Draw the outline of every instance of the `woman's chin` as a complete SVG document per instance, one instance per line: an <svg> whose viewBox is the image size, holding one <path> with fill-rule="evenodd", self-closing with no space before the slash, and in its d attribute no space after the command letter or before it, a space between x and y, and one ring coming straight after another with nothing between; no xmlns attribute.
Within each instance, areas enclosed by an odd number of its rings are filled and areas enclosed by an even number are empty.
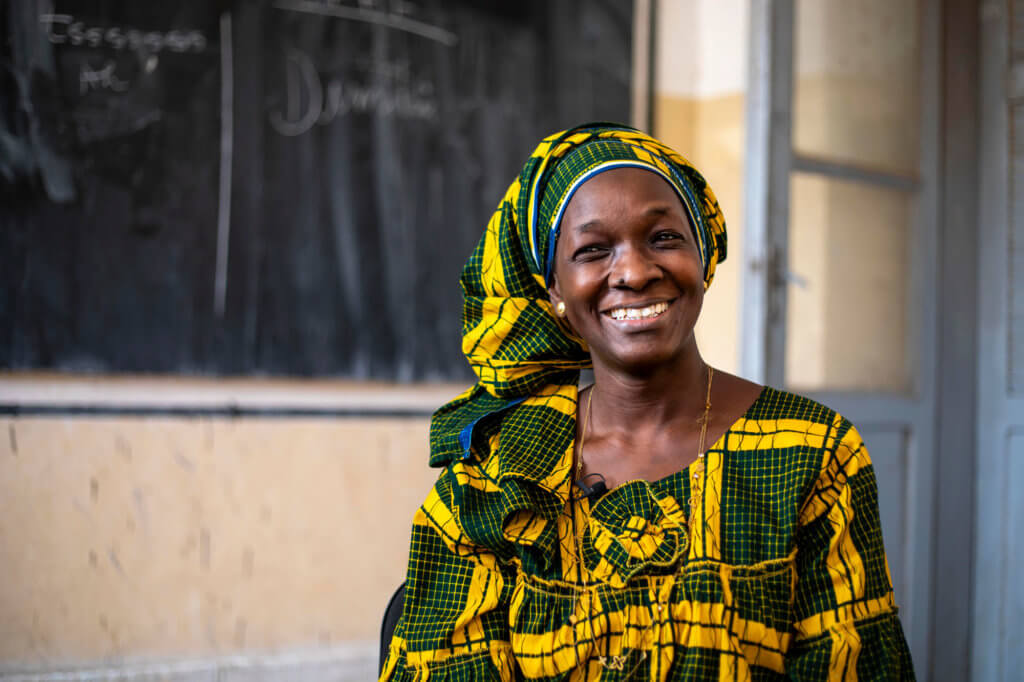
<svg viewBox="0 0 1024 682"><path fill-rule="evenodd" d="M680 361L684 353L684 348L680 346L666 347L636 347L635 343L630 348L618 349L599 358L595 357L595 362L599 362L612 370L632 375L647 375L676 366Z"/></svg>

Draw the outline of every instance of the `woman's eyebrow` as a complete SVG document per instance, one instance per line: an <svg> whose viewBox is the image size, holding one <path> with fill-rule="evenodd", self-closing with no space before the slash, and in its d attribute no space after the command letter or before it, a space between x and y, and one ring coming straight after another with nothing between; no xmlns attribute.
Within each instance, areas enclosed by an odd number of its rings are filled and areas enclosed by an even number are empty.
<svg viewBox="0 0 1024 682"><path fill-rule="evenodd" d="M656 206L649 207L645 213L646 216L651 217L658 217L666 215L671 212L671 207L667 205L654 205Z"/></svg>
<svg viewBox="0 0 1024 682"><path fill-rule="evenodd" d="M672 211L672 206L665 204L657 204L647 208L643 214L645 218L658 217L669 215ZM603 226L604 222L601 218L594 218L571 228L576 232L585 234Z"/></svg>
<svg viewBox="0 0 1024 682"><path fill-rule="evenodd" d="M574 231L581 233L587 233L602 226L603 224L602 220L595 218L574 227Z"/></svg>

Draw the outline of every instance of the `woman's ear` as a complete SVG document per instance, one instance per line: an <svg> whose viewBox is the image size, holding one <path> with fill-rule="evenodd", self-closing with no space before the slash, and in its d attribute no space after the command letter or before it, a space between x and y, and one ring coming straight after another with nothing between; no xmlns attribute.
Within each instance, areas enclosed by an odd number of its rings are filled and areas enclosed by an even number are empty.
<svg viewBox="0 0 1024 682"><path fill-rule="evenodd" d="M548 289L548 294L549 300L552 306L552 310L560 326L566 333L584 343L582 339L576 331L567 316L566 303L561 294L556 278L552 277L552 281L551 285Z"/></svg>
<svg viewBox="0 0 1024 682"><path fill-rule="evenodd" d="M566 306L564 301L561 296L558 285L557 279L552 278L552 283L548 290L549 299L553 309L557 317L564 320Z"/></svg>

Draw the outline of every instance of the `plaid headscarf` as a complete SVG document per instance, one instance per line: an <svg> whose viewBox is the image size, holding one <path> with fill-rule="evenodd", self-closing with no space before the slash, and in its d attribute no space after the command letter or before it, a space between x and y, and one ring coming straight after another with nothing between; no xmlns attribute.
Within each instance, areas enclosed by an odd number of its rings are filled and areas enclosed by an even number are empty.
<svg viewBox="0 0 1024 682"><path fill-rule="evenodd" d="M548 477L574 434L576 391L580 369L591 366L587 345L554 314L547 292L562 213L577 188L594 175L614 168L637 167L657 173L675 190L687 212L700 253L706 288L712 280L716 265L726 257L725 221L713 192L699 172L674 150L644 133L623 125L594 123L553 134L540 142L494 212L483 236L464 267L461 278L463 293L463 353L479 379L475 386L435 412L431 428L431 466L443 466L455 460L487 459L500 418L502 469L516 478L536 480Z"/></svg>

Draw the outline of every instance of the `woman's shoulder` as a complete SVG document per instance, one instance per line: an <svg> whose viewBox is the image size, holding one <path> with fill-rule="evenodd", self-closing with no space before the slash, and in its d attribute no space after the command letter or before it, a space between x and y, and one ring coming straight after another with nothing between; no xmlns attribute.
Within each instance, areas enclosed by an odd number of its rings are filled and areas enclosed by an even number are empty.
<svg viewBox="0 0 1024 682"><path fill-rule="evenodd" d="M839 414L827 406L808 397L795 393L765 385L762 389L758 397L748 410L745 418L763 421L781 420L792 421L801 421L810 424L832 424Z"/></svg>
<svg viewBox="0 0 1024 682"><path fill-rule="evenodd" d="M712 410L720 407L725 416L738 417L737 424L758 425L766 429L792 430L804 427L817 431L823 426L830 427L837 425L841 426L848 422L827 406L803 395L750 381L742 377L720 370L715 373L716 384L722 384L722 391Z"/></svg>
<svg viewBox="0 0 1024 682"><path fill-rule="evenodd" d="M853 453L867 459L867 453L854 425L845 417L833 409L806 396L764 385L757 398L740 419L730 428L724 446L735 454L745 452L760 459L776 459L780 465L792 466L805 459L810 466L824 467L831 456L844 453L843 460Z"/></svg>
<svg viewBox="0 0 1024 682"><path fill-rule="evenodd" d="M841 439L850 431L855 431L852 422L834 409L806 396L769 386L763 386L759 395L743 416L742 421L748 426L756 425L763 429L773 431L807 431L813 433L825 433Z"/></svg>
<svg viewBox="0 0 1024 682"><path fill-rule="evenodd" d="M847 480L870 467L870 457L858 432L850 421L835 410L811 398L792 392L765 386L745 415L733 425L723 444L725 473L735 481L751 481L750 487L754 489L769 489L777 499L791 499L797 509L805 509L809 499L816 496L822 500L829 499Z"/></svg>

